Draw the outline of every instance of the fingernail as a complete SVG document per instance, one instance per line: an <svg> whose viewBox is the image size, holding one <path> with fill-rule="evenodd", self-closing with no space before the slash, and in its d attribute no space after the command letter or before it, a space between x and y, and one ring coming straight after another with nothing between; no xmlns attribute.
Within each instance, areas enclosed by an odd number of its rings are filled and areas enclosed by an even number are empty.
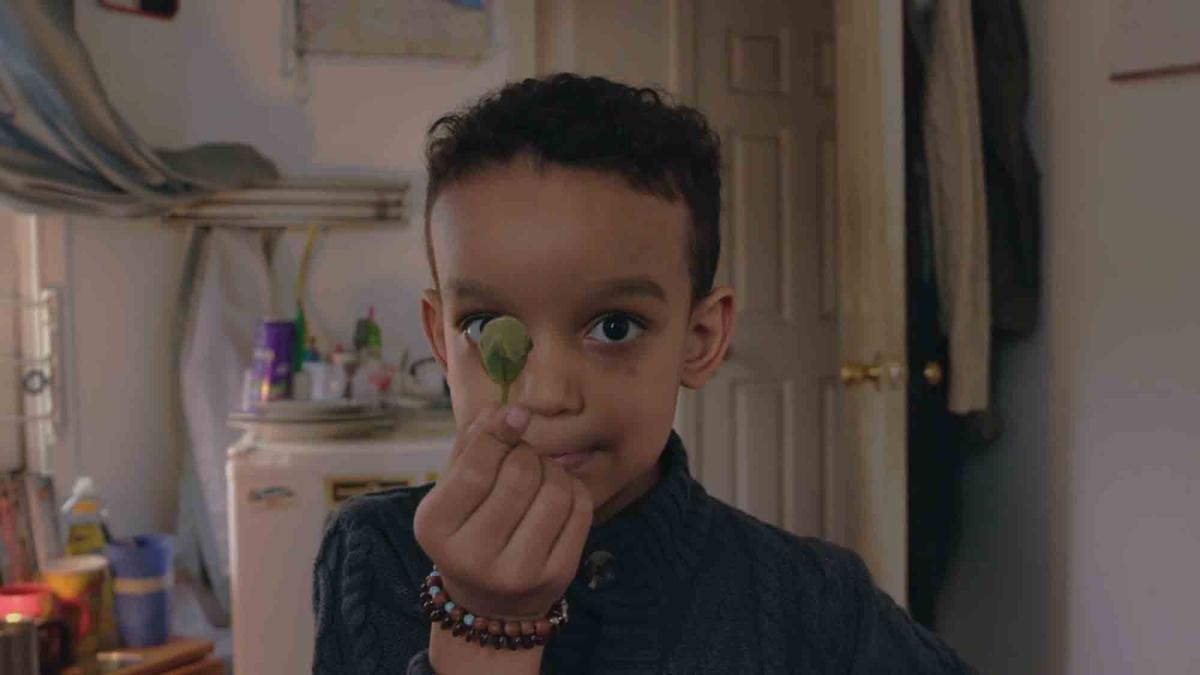
<svg viewBox="0 0 1200 675"><path fill-rule="evenodd" d="M512 428L518 430L522 430L528 422L530 417L529 412L517 405L510 406L505 416L506 423Z"/></svg>

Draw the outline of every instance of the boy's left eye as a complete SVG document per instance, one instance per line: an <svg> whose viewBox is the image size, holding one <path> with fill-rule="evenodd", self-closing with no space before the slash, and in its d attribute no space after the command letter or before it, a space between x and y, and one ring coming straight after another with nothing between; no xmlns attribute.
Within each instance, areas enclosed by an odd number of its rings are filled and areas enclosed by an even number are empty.
<svg viewBox="0 0 1200 675"><path fill-rule="evenodd" d="M637 319L625 314L610 314L603 317L595 325L588 336L603 342L613 344L627 342L641 334L645 329Z"/></svg>
<svg viewBox="0 0 1200 675"><path fill-rule="evenodd" d="M607 344L620 344L628 342L640 335L645 329L644 322L630 315L619 313L614 313L603 316L597 321L589 332L588 337ZM481 341L483 327L496 316L480 314L470 316L459 322L459 328L470 341L477 344Z"/></svg>
<svg viewBox="0 0 1200 675"><path fill-rule="evenodd" d="M468 317L459 323L459 328L471 342L478 344L482 337L482 332L487 323L496 317L490 315L477 315Z"/></svg>

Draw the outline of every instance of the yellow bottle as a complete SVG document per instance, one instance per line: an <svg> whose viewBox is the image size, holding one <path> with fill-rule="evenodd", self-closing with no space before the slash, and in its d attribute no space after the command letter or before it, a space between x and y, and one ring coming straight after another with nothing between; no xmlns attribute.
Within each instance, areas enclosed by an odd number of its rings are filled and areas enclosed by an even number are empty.
<svg viewBox="0 0 1200 675"><path fill-rule="evenodd" d="M62 511L65 522L66 537L65 550L67 555L103 554L105 545L105 519L107 514L100 496L91 477L80 477L75 484L70 498L65 502Z"/></svg>

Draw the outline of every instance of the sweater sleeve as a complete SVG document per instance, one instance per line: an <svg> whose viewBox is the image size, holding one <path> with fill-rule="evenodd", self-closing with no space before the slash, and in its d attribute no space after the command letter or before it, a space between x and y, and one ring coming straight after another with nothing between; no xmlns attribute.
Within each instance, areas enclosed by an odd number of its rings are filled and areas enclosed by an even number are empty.
<svg viewBox="0 0 1200 675"><path fill-rule="evenodd" d="M406 675L437 675L432 666L429 660L428 648L419 652L413 657L409 663Z"/></svg>
<svg viewBox="0 0 1200 675"><path fill-rule="evenodd" d="M429 626L419 614L417 588L388 538L382 531L382 524L364 508L346 508L327 526L314 568L313 601L316 634L313 658L313 675L368 675L406 672L412 675L435 675L424 655L428 648Z"/></svg>
<svg viewBox="0 0 1200 675"><path fill-rule="evenodd" d="M901 672L916 675L946 675L973 674L977 672L964 663L951 648L935 634L916 622L883 591L875 585L868 569L860 557L852 551L846 551L855 611L850 674L857 675L885 672Z"/></svg>

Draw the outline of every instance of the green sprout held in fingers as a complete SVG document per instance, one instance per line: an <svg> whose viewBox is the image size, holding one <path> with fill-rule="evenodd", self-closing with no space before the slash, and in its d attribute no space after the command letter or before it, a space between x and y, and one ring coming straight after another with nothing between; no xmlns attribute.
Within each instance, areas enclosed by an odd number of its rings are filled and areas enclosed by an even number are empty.
<svg viewBox="0 0 1200 675"><path fill-rule="evenodd" d="M501 405L507 404L510 385L515 381L523 368L533 344L524 325L513 316L502 316L487 322L483 329L480 344L483 366L489 377L501 386Z"/></svg>

